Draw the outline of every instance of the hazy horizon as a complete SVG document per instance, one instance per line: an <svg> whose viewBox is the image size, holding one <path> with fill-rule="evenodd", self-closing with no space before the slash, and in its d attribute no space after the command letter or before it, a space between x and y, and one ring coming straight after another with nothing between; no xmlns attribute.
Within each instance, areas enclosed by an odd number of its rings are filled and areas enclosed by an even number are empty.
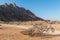
<svg viewBox="0 0 60 40"><path fill-rule="evenodd" d="M16 3L17 5L18 6L23 7L30 10L31 11L37 16L43 18L43 19L56 20L60 21L60 10L59 12L60 8L60 0L32 0L34 1L30 0L0 0L0 5L4 4L5 3L9 3L7 4L12 3Z"/></svg>

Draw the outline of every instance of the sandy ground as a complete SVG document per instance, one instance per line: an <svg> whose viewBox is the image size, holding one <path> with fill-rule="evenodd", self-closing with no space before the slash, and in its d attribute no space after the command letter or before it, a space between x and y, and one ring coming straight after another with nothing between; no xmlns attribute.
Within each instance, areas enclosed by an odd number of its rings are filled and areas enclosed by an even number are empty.
<svg viewBox="0 0 60 40"><path fill-rule="evenodd" d="M6 24L0 24L0 40L60 40L60 36L43 36L41 37L42 36L36 37L32 37L28 35L24 35L21 33L22 29L26 29L31 28L31 26L27 27L29 26L18 25ZM60 24L55 26L56 30L54 33L49 33L55 35L59 34L60 35L60 29L59 31L60 27L59 28L60 25ZM58 30L57 31L57 29L58 29Z"/></svg>

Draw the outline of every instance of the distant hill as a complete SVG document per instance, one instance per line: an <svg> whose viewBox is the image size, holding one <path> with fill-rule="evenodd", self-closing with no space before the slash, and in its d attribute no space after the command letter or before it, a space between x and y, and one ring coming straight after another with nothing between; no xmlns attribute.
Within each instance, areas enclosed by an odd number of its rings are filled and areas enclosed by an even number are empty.
<svg viewBox="0 0 60 40"><path fill-rule="evenodd" d="M15 3L11 4L10 4L4 3L6 4L0 5L0 21L32 21L39 20L43 20L43 19L36 16L29 10L26 9L22 7L18 7Z"/></svg>

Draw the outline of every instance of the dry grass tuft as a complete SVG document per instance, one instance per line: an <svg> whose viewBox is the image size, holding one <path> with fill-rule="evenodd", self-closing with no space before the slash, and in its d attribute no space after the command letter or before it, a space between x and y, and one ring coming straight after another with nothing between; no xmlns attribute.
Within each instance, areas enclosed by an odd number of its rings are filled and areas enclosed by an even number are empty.
<svg viewBox="0 0 60 40"><path fill-rule="evenodd" d="M31 28L20 32L25 35L36 36L44 36L45 35L44 32L48 32L49 31L54 32L54 28L53 27L49 27L41 25L36 25L38 24L34 25L35 26Z"/></svg>

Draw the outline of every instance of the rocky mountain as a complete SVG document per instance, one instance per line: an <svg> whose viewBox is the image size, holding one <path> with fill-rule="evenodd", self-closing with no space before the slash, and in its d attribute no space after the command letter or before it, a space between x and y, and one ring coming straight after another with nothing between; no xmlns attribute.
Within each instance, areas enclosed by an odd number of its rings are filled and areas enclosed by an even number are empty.
<svg viewBox="0 0 60 40"><path fill-rule="evenodd" d="M0 21L30 21L39 20L43 20L43 19L36 16L29 10L26 9L22 7L18 7L15 3L11 4L10 4L4 3L6 4L0 5Z"/></svg>

